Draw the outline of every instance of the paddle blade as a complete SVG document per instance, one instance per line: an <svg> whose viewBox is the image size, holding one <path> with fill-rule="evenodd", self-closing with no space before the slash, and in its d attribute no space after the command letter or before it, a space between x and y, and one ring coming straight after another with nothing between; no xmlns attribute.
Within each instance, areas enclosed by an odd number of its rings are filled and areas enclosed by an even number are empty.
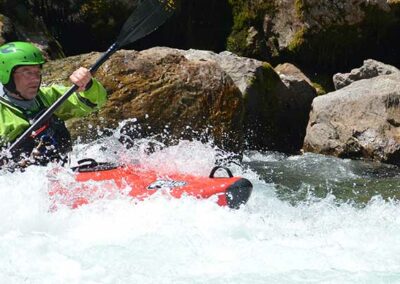
<svg viewBox="0 0 400 284"><path fill-rule="evenodd" d="M139 39L149 34L155 30L161 25L172 15L176 8L176 0L142 0L134 11L128 19L124 25L116 41L118 48L134 42Z"/></svg>

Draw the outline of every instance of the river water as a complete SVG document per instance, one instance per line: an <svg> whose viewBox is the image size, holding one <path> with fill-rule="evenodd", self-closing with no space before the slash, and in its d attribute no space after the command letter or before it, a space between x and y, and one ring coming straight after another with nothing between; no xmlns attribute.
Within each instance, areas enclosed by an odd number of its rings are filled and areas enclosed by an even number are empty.
<svg viewBox="0 0 400 284"><path fill-rule="evenodd" d="M0 173L0 197L2 209L0 213L0 278L2 283L306 283L400 283L400 205L397 200L400 195L399 169L395 167L345 160L310 154L289 157L278 153L246 152L241 164L231 164L233 174L248 178L254 184L254 191L248 203L237 211L217 206L213 201L188 199L174 200L159 196L142 202L136 202L122 196L101 200L74 210L61 207L56 212L49 211L48 185L48 174L55 166L29 168L23 173ZM206 143L181 141L177 146L163 148L153 144L150 152L147 144L121 153L112 138L98 143L76 146L72 156L73 164L78 158L91 157L100 160L127 161L135 159L154 167L161 172L178 171L206 176L221 156L221 152Z"/></svg>

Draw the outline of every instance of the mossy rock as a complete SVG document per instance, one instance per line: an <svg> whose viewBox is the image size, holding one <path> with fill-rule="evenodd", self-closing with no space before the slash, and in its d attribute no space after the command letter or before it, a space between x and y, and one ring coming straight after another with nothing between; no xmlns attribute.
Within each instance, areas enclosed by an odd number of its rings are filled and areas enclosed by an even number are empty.
<svg viewBox="0 0 400 284"><path fill-rule="evenodd" d="M397 54L390 51L400 44L400 39L397 32L400 28L400 5L393 6L391 12L386 12L373 5L364 6L365 17L363 21L357 24L351 25L334 25L327 27L320 31L316 32L310 29L303 29L298 32L286 50L283 50L280 55L287 60L294 62L306 69L315 69L315 67L324 72L334 72L338 70L346 70L358 65L366 58L374 58L379 60L391 62L400 60L399 54L396 58L391 58Z"/></svg>
<svg viewBox="0 0 400 284"><path fill-rule="evenodd" d="M274 28L279 14L285 9L281 2L276 1L234 0L228 0L232 7L234 22L231 33L227 41L227 49L239 55L270 62L274 65L283 62L290 62L300 67L312 79L319 76L330 77L335 73L346 71L360 65L367 58L371 58L394 65L398 65L400 61L400 55L397 51L397 47L400 43L399 31L400 27L400 1L391 1L383 8L384 4L374 3L357 4L354 14L350 11L340 10L330 13L329 7L332 3L321 4L321 7L316 7L317 1L296 0L292 3L294 11L292 16L296 18L292 24L289 19L286 24L291 26L295 34L287 38L289 42L282 42L280 36ZM318 87L320 94L332 90L332 83L317 79L316 81L322 89ZM318 9L327 14L328 19L325 23L316 17L324 17L318 13ZM254 30L259 34L255 39L256 43L249 42L249 38Z"/></svg>
<svg viewBox="0 0 400 284"><path fill-rule="evenodd" d="M249 28L254 27L256 31L261 31L263 27L264 18L266 14L274 15L276 7L274 1L265 1L243 0L228 0L232 7L233 19L233 24L232 31L227 40L227 50L228 50L242 56L252 57L260 59L267 59L266 54L262 54L263 49L253 50L255 49L246 42L249 35Z"/></svg>

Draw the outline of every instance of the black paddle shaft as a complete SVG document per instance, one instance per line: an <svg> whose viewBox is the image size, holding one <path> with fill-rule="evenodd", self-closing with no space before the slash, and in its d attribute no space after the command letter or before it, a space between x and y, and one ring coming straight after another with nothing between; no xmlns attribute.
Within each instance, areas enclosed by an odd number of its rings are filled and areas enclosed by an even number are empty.
<svg viewBox="0 0 400 284"><path fill-rule="evenodd" d="M142 0L125 23L121 30L116 42L110 46L108 50L93 64L89 70L93 75L103 63L121 47L134 42L139 39L142 38L155 30L167 20L173 13L176 7L175 0ZM12 144L6 151L6 153L13 153L32 133L50 119L53 114L57 109L65 101L79 88L74 84L67 92L57 99L55 103L51 106L17 139Z"/></svg>

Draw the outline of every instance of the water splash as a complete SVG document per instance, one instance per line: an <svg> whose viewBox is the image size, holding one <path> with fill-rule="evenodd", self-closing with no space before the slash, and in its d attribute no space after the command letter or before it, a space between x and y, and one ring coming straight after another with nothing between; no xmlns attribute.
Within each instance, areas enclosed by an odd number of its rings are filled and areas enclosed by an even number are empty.
<svg viewBox="0 0 400 284"><path fill-rule="evenodd" d="M314 181L323 188L332 183L368 177L375 180L381 175L380 170L346 161L310 155L290 157L274 153L246 153L244 162L233 167L234 175L241 175L253 181L254 191L248 203L238 211L220 207L211 201L188 198L176 200L158 196L143 203L123 198L100 200L74 210L60 208L55 212L49 212L47 173L55 166L29 168L23 173L0 173L0 198L2 202L0 238L0 278L6 283L214 283L300 283L309 282L358 283L397 282L400 278L400 218L400 207L397 201L376 195L359 208L348 202L340 202L332 190L322 197L315 196L294 202L282 197L279 187L287 178L287 189L300 183L312 185ZM112 138L97 143L75 146L73 156L75 160L88 156L100 160L144 160L153 168L165 163L165 171L181 170L195 174L207 174L220 152L211 145L198 142L180 141L176 146L164 147L150 153L139 147L132 150L119 149Z"/></svg>

